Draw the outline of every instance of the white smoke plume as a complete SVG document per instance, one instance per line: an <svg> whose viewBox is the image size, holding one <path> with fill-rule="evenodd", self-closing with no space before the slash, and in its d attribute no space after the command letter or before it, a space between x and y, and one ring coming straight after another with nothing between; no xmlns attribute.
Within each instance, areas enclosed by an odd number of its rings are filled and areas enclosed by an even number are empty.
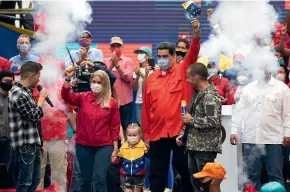
<svg viewBox="0 0 290 192"><path fill-rule="evenodd" d="M204 57L214 58L218 57L221 53L232 59L235 53L244 55L246 60L245 64L247 68L252 68L260 65L264 65L260 59L264 57L271 58L267 65L278 67L278 63L273 61L275 58L270 48L273 46L268 42L271 42L271 34L275 29L274 25L278 18L273 6L270 5L267 0L258 0L254 1L244 0L230 0L225 1L220 1L210 18L210 24L214 27L213 32L210 36L208 41L204 42L201 47L200 56L206 56ZM259 48L257 44L257 36L262 38L268 45L262 48Z"/></svg>
<svg viewBox="0 0 290 192"><path fill-rule="evenodd" d="M52 55L56 48L63 46L68 42L74 41L85 27L88 22L89 24L92 20L91 13L92 15L92 10L90 4L85 0L77 0L45 1L39 0L35 2L36 13L42 10L45 14L45 19L39 21L39 24L43 26L46 32L38 32L34 35L38 41L32 49L32 52L36 54L41 56L46 55ZM44 67L42 75L42 79L48 82L52 82L58 78L60 71L56 71L59 67L56 62L51 63L47 63L43 64Z"/></svg>
<svg viewBox="0 0 290 192"><path fill-rule="evenodd" d="M54 108L50 108L46 103L44 106L44 117L48 119L52 122L60 121L59 124L63 124L67 121L56 116L59 111L66 111L68 115L67 108L60 96L60 91L62 86L62 82L58 80L64 80L64 69L60 68L61 61L54 58L55 51L60 47L65 46L67 42L71 42L77 39L79 35L85 28L86 24L92 22L92 9L89 3L85 0L71 0L49 1L37 0L39 1L34 1L36 10L35 14L44 13L44 20L40 19L37 24L44 28L44 32L39 30L35 35L37 42L33 47L31 51L34 54L40 56L51 56L53 59L49 59L42 63L43 67L41 74L40 82L44 87L48 86L49 97L54 105ZM54 175L60 185L60 191L64 192L66 187L66 174L60 174L58 175ZM62 149L55 150L52 146L46 146L45 151L53 151L54 155L56 152L61 157L66 155L66 151Z"/></svg>

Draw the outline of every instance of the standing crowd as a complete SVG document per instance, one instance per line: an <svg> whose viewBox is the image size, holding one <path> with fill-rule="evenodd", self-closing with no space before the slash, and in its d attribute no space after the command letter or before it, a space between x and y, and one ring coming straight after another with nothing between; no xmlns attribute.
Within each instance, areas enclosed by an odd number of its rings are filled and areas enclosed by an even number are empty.
<svg viewBox="0 0 290 192"><path fill-rule="evenodd" d="M247 184L252 184L257 190L261 189L261 171L264 164L270 182L277 182L278 186L285 186L285 182L290 176L289 171L283 175L283 152L289 150L290 142L290 125L289 71L287 66L282 63L275 73L271 73L266 66L260 69L263 74L258 80L243 68L243 56L237 54L234 59L234 67L221 72L218 63L211 61L207 64L197 62L200 46L200 23L196 18L192 22L193 34L191 43L182 38L175 44L167 42L160 43L156 48L157 58L153 58L151 49L144 46L134 52L140 63L134 64L132 59L122 54L125 48L123 40L119 37L112 37L110 42L111 58L104 58L102 51L91 46L92 34L88 31L83 31L79 38L80 49L70 52L65 62L54 58L51 50L45 55L39 57L30 53L31 46L29 36L21 35L17 41L18 55L7 61L1 57L0 88L0 130L1 160L4 164L6 187L15 187L17 192L33 192L44 187L44 177L48 162L51 170L50 180L59 184L61 191L80 192L112 192L116 191L135 192L145 191L162 192L166 189L173 190L177 174L180 178L180 192L220 191L219 186L225 177L226 171L222 166L214 162L218 154L222 152L223 135L222 114L222 105L236 105L236 111L233 115L231 142L234 145L242 143L243 148L244 168L248 179ZM272 53L278 56L277 63L289 50L284 48L284 30L279 45ZM53 78L45 78L45 65L54 65L57 75ZM133 104L136 108L137 123L131 123ZM72 128L74 135L68 140L68 127ZM238 71L234 77L227 76L232 69ZM182 111L180 103L186 101L186 111ZM47 103L48 98L53 102L54 108ZM133 90L138 94L133 102ZM71 143L73 150L67 150Z"/></svg>

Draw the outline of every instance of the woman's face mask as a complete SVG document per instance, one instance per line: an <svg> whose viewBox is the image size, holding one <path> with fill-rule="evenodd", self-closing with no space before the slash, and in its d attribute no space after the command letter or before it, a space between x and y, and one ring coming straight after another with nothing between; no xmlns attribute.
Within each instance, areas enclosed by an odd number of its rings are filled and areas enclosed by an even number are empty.
<svg viewBox="0 0 290 192"><path fill-rule="evenodd" d="M170 62L169 58L161 58L159 59L158 57L157 62L158 65L162 71L169 71L170 69Z"/></svg>
<svg viewBox="0 0 290 192"><path fill-rule="evenodd" d="M95 93L101 93L103 89L102 85L100 84L95 83L93 84L92 82L91 86L91 90Z"/></svg>
<svg viewBox="0 0 290 192"><path fill-rule="evenodd" d="M139 63L144 63L146 60L146 54L138 54L137 58L138 58Z"/></svg>

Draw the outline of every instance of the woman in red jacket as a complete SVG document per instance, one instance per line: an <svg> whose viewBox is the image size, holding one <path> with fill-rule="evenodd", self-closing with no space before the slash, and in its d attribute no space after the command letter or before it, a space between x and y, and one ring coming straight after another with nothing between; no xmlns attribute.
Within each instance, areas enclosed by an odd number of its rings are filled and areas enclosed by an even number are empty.
<svg viewBox="0 0 290 192"><path fill-rule="evenodd" d="M112 159L117 157L118 147L118 140L120 128L120 116L117 101L111 97L111 91L109 78L106 72L100 70L95 72L94 72L90 80L91 90L93 91L77 93L73 93L71 88L70 81L75 71L68 73L67 71L65 82L62 88L62 99L68 103L79 108L77 118L76 147L75 145L76 152L76 156L80 166L82 184L81 182L81 192L91 192L93 188L100 192L107 192L106 179L106 173ZM93 183L95 187L91 187Z"/></svg>

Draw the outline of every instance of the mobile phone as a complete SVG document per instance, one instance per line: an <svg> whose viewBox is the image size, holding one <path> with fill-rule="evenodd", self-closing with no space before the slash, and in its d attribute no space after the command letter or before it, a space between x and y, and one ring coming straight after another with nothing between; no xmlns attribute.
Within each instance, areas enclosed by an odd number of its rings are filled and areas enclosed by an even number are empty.
<svg viewBox="0 0 290 192"><path fill-rule="evenodd" d="M148 59L149 66L150 66L152 70L155 70L155 60L151 58L152 59Z"/></svg>

